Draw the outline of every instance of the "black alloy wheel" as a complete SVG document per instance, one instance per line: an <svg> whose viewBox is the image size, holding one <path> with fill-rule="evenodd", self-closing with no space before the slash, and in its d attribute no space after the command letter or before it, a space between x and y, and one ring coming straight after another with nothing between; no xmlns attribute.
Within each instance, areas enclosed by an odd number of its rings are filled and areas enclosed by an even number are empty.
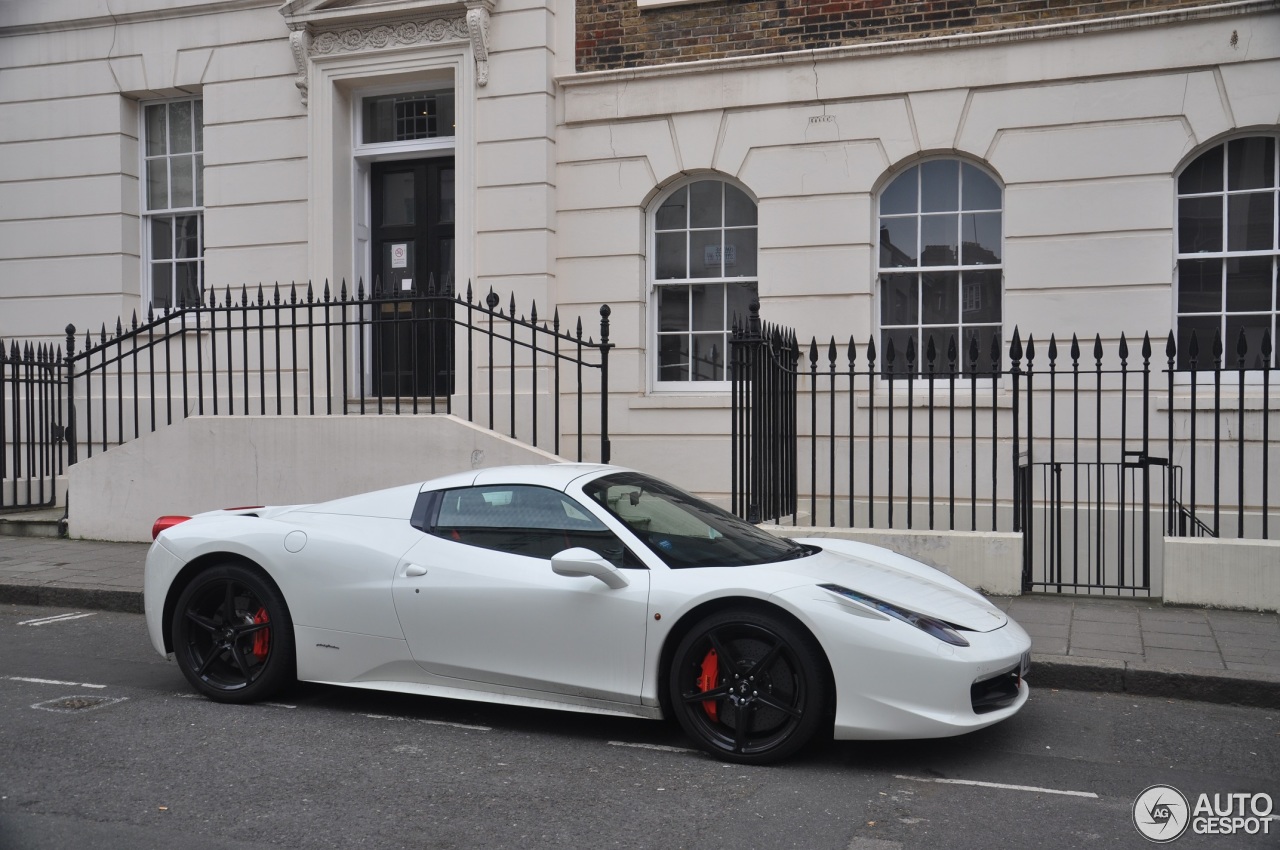
<svg viewBox="0 0 1280 850"><path fill-rule="evenodd" d="M682 727L703 749L727 761L749 764L766 764L788 758L812 739L825 715L827 688L821 652L812 636L780 618L752 611L728 611L710 616L696 625L680 643L674 655L669 682L671 704Z"/></svg>
<svg viewBox="0 0 1280 850"><path fill-rule="evenodd" d="M174 652L181 671L196 689L208 697L221 702L247 703L266 698L295 680L296 660L291 619L281 596L272 583L255 570L241 564L226 564L202 571L180 594L173 614L172 633Z"/></svg>

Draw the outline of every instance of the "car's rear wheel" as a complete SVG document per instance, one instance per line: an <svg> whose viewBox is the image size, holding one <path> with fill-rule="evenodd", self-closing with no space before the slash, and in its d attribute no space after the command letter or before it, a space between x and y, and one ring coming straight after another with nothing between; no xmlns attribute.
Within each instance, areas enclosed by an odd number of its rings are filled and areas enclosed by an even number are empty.
<svg viewBox="0 0 1280 850"><path fill-rule="evenodd" d="M670 672L669 689L674 714L687 734L705 750L728 761L752 764L772 763L793 755L815 735L825 715L827 688L820 648L808 633L779 617L756 611L726 611L709 616L697 624L677 646Z"/></svg>
<svg viewBox="0 0 1280 850"><path fill-rule="evenodd" d="M295 680L296 660L292 624L286 605L275 587L256 570L240 564L225 564L204 570L189 583L177 599L172 622L173 647L180 670L197 690L212 699L225 702L245 703L267 698Z"/></svg>

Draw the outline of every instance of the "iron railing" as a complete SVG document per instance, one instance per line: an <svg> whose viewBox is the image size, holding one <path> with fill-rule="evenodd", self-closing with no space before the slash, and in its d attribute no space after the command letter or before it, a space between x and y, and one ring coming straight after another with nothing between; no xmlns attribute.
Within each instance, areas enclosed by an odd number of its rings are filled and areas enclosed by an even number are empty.
<svg viewBox="0 0 1280 850"><path fill-rule="evenodd" d="M85 336L78 347L75 327L67 327L68 437L69 463L101 451L192 415L337 415L451 413L559 455L568 437L579 460L585 459L589 396L599 397L598 460L609 460L608 405L609 306L600 306L600 340L585 336L580 318L572 330L563 329L558 311L546 322L532 305L528 318L517 314L514 295L505 311L492 291L481 302L471 293L429 292L418 295L340 287L335 296L326 284L318 295L308 286L209 291L198 304L133 320Z"/></svg>
<svg viewBox="0 0 1280 850"><path fill-rule="evenodd" d="M56 499L56 479L63 471L62 441L65 424L63 358L62 350L51 345L26 344L20 348L14 341L7 349L0 342L0 509L26 509L53 506Z"/></svg>
<svg viewBox="0 0 1280 850"><path fill-rule="evenodd" d="M1219 338L1204 359L1193 335L1181 360L1173 334L1167 338L1161 363L1146 335L1135 354L1125 336L1108 346L1095 334L1091 345L1076 338L1061 346L1053 335L1044 346L1016 329L1006 349L995 334L988 346L971 336L962 352L953 336L896 352L891 339L880 352L875 341L799 345L795 331L760 321L757 304L732 333L732 508L747 520L860 528L1022 532L1025 589L1152 591L1152 561L1162 536L1200 535L1269 538L1275 505L1271 502L1271 418L1280 411L1270 389L1275 365L1269 334L1252 350L1242 334L1228 363Z"/></svg>

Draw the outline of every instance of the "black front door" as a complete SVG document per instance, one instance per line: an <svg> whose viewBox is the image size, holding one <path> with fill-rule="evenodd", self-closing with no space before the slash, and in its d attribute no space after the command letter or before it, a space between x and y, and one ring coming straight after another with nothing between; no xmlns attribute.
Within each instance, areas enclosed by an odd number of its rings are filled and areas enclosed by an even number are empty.
<svg viewBox="0 0 1280 850"><path fill-rule="evenodd" d="M452 392L452 304L454 265L454 165L452 157L373 164L372 169L372 267L377 297L372 344L374 393L383 396L444 396Z"/></svg>

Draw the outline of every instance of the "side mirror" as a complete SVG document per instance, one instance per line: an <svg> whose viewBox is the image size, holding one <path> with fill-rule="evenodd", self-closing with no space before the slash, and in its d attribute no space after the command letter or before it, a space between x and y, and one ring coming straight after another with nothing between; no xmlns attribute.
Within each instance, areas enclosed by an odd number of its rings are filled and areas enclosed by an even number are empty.
<svg viewBox="0 0 1280 850"><path fill-rule="evenodd" d="M553 556L551 560L552 570L558 575L569 577L595 577L614 590L629 586L629 580L612 564L593 551L578 546L561 552Z"/></svg>

